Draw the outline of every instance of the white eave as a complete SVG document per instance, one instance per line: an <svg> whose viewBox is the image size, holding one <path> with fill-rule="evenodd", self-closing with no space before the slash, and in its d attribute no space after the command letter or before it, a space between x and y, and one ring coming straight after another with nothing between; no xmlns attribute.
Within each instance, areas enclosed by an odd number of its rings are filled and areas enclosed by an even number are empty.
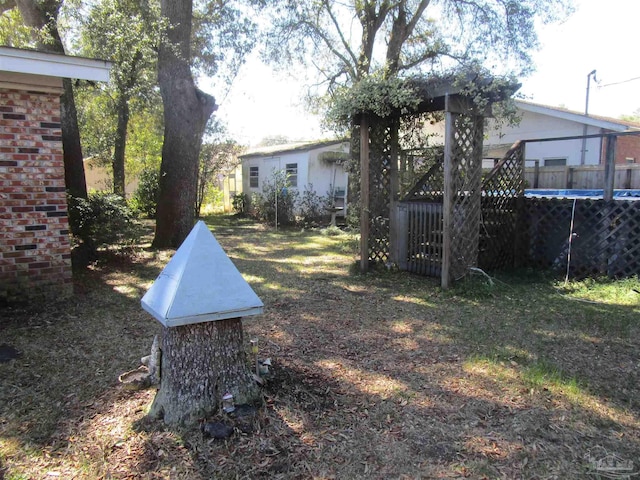
<svg viewBox="0 0 640 480"><path fill-rule="evenodd" d="M197 323L262 314L264 305L223 250L204 222L199 221L195 226L150 288L141 300L142 307L166 327L173 327Z"/></svg>
<svg viewBox="0 0 640 480"><path fill-rule="evenodd" d="M43 52L5 47L0 47L0 71L59 78L70 78L104 82L108 82L111 65L108 61Z"/></svg>

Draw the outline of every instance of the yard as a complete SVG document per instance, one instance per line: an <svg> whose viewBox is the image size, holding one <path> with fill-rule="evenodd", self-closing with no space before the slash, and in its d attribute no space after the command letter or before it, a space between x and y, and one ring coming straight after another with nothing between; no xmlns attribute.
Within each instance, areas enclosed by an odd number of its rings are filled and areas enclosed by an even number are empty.
<svg viewBox="0 0 640 480"><path fill-rule="evenodd" d="M387 270L362 276L354 269L356 240L344 234L333 236L317 231L279 231L228 216L207 219L214 234L265 304L265 314L245 321L246 338L258 338L262 357L271 357L274 371L264 387L264 402L253 434L235 434L227 442L204 438L198 428L173 432L144 416L154 394L152 390L130 391L117 384L118 375L139 365L140 357L147 354L160 325L140 308L139 300L173 253L141 249L130 258L115 256L75 275L76 295L72 300L37 309L14 307L0 309L0 344L10 344L23 353L18 359L0 364L0 479L80 478L151 479L268 478L536 478L622 478L640 471L640 281L584 281L564 285L534 272L500 275L493 286L480 275L442 292L439 281Z"/></svg>

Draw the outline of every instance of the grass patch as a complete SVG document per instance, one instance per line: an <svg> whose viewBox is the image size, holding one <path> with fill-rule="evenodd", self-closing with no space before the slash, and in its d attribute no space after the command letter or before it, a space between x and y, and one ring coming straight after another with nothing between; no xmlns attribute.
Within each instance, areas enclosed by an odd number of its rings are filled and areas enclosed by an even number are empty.
<svg viewBox="0 0 640 480"><path fill-rule="evenodd" d="M567 287L546 276L527 271L498 275L493 284L477 275L443 292L437 280L385 269L364 275L355 270L357 238L349 233L318 230L274 230L239 216L215 216L205 219L220 243L263 301L266 314L245 321L246 338L258 338L262 356L272 358L273 374L264 388L265 406L258 414L257 429L252 435L235 435L225 443L203 438L198 428L171 431L144 416L155 392L123 390L117 383L118 374L136 367L160 327L139 307L139 300L173 252L139 249L134 256L102 259L76 275L76 295L69 301L45 308L10 308L0 311L0 339L22 351L20 358L0 365L0 478L128 478L169 479L258 478L583 478L594 461L594 452L608 452L631 462L640 457L639 305L632 294L639 280L570 282Z"/></svg>
<svg viewBox="0 0 640 480"><path fill-rule="evenodd" d="M633 307L640 312L640 279L636 276L631 278L619 280L614 280L607 278L600 278L596 279L590 278L578 281L572 281L565 284L558 284L557 288L566 296L574 299L594 302L594 304L601 304L625 306Z"/></svg>

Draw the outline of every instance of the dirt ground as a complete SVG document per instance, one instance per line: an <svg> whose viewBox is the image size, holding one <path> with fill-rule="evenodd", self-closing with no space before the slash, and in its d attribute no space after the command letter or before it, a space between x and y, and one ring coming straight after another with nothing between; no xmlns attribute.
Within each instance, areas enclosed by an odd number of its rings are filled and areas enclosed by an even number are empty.
<svg viewBox="0 0 640 480"><path fill-rule="evenodd" d="M361 275L355 272L354 239L347 235L332 236L316 232L278 231L246 222L216 221L211 230L265 304L265 314L245 321L245 340L257 338L262 358L271 358L273 368L263 388L264 400L249 434L238 431L227 441L207 439L197 427L173 430L145 416L155 391L131 391L118 384L118 374L138 366L140 357L146 354L160 325L140 308L139 300L173 252L141 250L131 257L113 256L76 275L76 296L46 309L34 305L0 310L0 344L12 345L22 353L18 359L0 364L0 479L75 478L79 479L340 478L411 478L536 479L629 478L640 473L640 300L638 279L614 284L616 298L598 293L604 288L594 283L595 296L589 299L534 272L499 275L493 286L479 276L443 293L436 280L390 271Z"/></svg>

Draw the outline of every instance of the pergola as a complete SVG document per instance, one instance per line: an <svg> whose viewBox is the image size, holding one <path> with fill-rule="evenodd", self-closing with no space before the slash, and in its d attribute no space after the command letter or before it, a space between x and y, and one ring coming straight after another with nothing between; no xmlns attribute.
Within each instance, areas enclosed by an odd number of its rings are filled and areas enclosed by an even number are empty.
<svg viewBox="0 0 640 480"><path fill-rule="evenodd" d="M492 103L510 97L519 86L476 75L468 75L464 78L454 77L409 80L407 84L419 92L420 104L410 112L394 111L389 117L381 118L368 112L358 114L356 122L360 127L360 234L361 271L367 271L371 262L389 262L400 266L405 263L406 247L403 243L406 236L401 233L407 229L406 221L398 214L399 190L398 168L399 162L399 121L401 117L432 112L445 112L444 157L441 165L433 166L441 180L437 186L430 186L432 197L442 202L442 231L441 286L447 289L453 280L465 275L469 268L477 265L481 208L482 148L484 117L490 116ZM422 187L417 184L414 190Z"/></svg>

